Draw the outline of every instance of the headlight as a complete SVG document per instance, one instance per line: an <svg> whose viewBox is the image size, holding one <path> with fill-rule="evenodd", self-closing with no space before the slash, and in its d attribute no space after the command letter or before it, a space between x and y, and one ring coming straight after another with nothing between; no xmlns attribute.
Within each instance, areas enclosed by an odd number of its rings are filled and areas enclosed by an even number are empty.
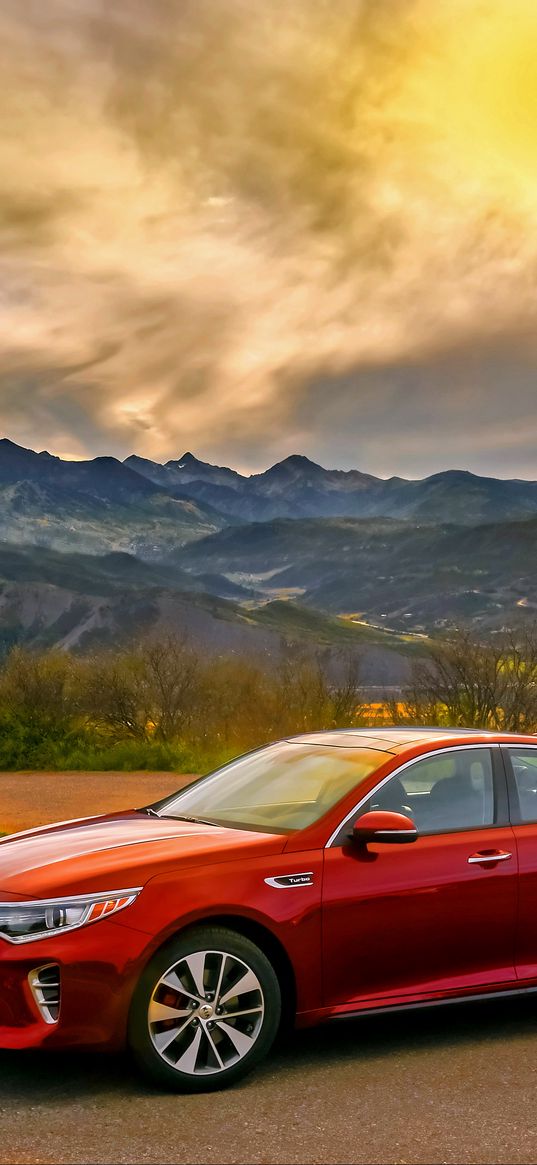
<svg viewBox="0 0 537 1165"><path fill-rule="evenodd" d="M122 890L44 900L21 902L0 903L0 936L12 943L23 943L51 936L60 932L72 930L106 917L123 909L135 901L142 887Z"/></svg>

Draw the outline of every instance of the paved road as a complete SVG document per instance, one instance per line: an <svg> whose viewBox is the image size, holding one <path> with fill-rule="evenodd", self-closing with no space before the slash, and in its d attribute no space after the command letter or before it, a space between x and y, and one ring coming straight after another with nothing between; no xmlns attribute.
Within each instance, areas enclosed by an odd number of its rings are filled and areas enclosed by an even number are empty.
<svg viewBox="0 0 537 1165"><path fill-rule="evenodd" d="M167 1095L150 1090L133 1074L127 1059L74 1054L0 1053L0 1165L131 1165L159 1163L163 1165L296 1165L442 1165L502 1165L509 1162L537 1165L537 1000L460 1007L338 1024L294 1035L286 1047L278 1049L256 1074L229 1092L190 1097ZM181 783L173 774L121 775L122 781L105 774L45 774L37 783L34 774L0 774L0 810L10 808L9 828L22 828L38 820L48 820L117 808L108 798L120 798L121 806L152 799ZM32 813L32 821L18 820L23 811Z"/></svg>
<svg viewBox="0 0 537 1165"><path fill-rule="evenodd" d="M184 1097L154 1092L133 1075L126 1059L62 1054L0 1052L0 1163L29 1163L175 1163L290 1165L294 1163L406 1163L537 1163L537 1001L507 1001L335 1024L294 1035L289 1046L279 1049L256 1074L232 1090L211 1095Z"/></svg>

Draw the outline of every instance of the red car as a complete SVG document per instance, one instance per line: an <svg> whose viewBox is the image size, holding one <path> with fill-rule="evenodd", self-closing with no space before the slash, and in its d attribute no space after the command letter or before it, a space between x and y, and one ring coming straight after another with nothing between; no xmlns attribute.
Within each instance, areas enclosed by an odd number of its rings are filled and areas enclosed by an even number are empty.
<svg viewBox="0 0 537 1165"><path fill-rule="evenodd" d="M362 1013L537 989L537 743L535 738L476 732L389 728L378 732L350 730L297 737L257 750L150 807L54 825L5 838L0 843L0 1046L12 1048L89 1046L115 1049L127 1042L138 1064L162 1085L182 1090L209 1090L237 1080L265 1056L282 1022L303 1026Z"/></svg>

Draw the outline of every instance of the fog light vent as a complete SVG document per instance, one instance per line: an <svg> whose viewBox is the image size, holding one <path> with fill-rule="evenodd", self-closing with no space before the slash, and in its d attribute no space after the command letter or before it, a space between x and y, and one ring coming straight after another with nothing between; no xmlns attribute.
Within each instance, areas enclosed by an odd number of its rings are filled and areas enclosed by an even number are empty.
<svg viewBox="0 0 537 1165"><path fill-rule="evenodd" d="M58 964L50 963L32 970L27 978L34 998L41 1014L46 1023L53 1024L58 1021L60 1008L60 969Z"/></svg>

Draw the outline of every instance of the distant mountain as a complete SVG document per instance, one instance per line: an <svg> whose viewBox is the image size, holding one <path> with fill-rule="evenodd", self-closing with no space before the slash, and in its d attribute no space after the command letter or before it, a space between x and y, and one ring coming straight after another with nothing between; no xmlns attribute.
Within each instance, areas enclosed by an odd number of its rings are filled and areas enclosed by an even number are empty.
<svg viewBox="0 0 537 1165"><path fill-rule="evenodd" d="M167 462L163 465L134 455L127 458L124 464L152 482L169 491L181 491L182 495L214 508L234 521L263 519L266 510L268 518L273 516L271 503L266 504L261 496L249 498L248 483L249 479L230 469L210 465L197 459L189 452L181 458Z"/></svg>
<svg viewBox="0 0 537 1165"><path fill-rule="evenodd" d="M192 453L186 452L183 457L176 460L171 460L162 465L158 463L133 455L127 458L123 464L145 476L150 480L167 488L173 488L182 487L193 482L204 482L212 485L235 489L240 489L240 485L249 480L235 471L227 468L214 466L199 460Z"/></svg>
<svg viewBox="0 0 537 1165"><path fill-rule="evenodd" d="M303 456L292 455L261 473L245 476L230 468L211 465L188 453L163 465L134 455L121 462L109 456L86 461L65 461L46 452L36 453L5 439L0 441L0 489L31 484L41 489L41 501L34 492L35 520L61 517L69 526L72 507L81 516L88 499L97 509L94 519L126 529L137 508L136 528L130 541L128 533L105 531L100 542L89 529L87 548L99 553L107 548L131 550L150 557L159 551L150 549L171 537L172 544L212 532L231 524L287 518L327 517L392 518L433 524L450 522L467 525L525 519L537 515L537 482L480 477L466 471L448 470L417 481L394 477L385 480L356 470L327 470ZM19 538L9 513L33 508L31 494L4 493L4 525L0 527L0 537ZM46 521L37 539L37 529L28 529L28 539L47 541ZM84 550L83 531L75 523L77 543ZM159 535L157 527L162 517L165 527ZM150 525L158 536L152 544Z"/></svg>
<svg viewBox="0 0 537 1165"><path fill-rule="evenodd" d="M79 462L64 461L45 452L37 454L5 439L0 441L0 539L20 543L46 546L61 550L77 550L100 554L112 550L132 552L149 559L158 557L192 538L209 534L227 524L229 520L201 502L165 490L114 458L101 458Z"/></svg>
<svg viewBox="0 0 537 1165"><path fill-rule="evenodd" d="M14 484L21 481L31 481L35 483L86 495L110 503L131 503L152 497L159 492L156 486L121 462L111 457L100 457L87 461L65 461L46 452L37 453L19 446L7 439L1 439L0 444L0 484Z"/></svg>
<svg viewBox="0 0 537 1165"><path fill-rule="evenodd" d="M185 547L175 555L182 568L194 572L211 570L255 591L261 600L289 597L313 607L339 614L352 614L374 625L421 632L469 621L492 628L537 617L537 519L469 527L449 525L436 526L384 519L330 519L278 520L227 529Z"/></svg>
<svg viewBox="0 0 537 1165"><path fill-rule="evenodd" d="M456 470L440 472L422 480L382 479L358 471L327 470L299 454L289 457L263 472L248 477L230 468L210 465L189 453L164 465L133 456L124 463L108 457L73 463L2 440L0 444L0 538L15 548L39 551L39 576L6 579L10 584L66 588L75 594L104 598L108 587L133 590L139 622L144 623L142 592L189 593L188 603L223 602L241 624L285 632L289 623L302 635L312 621L321 636L318 620L329 618L332 638L342 627L334 619L353 616L365 636L368 626L417 636L467 621L494 630L537 614L537 482L487 478ZM66 560L52 566L44 552L62 552ZM121 622L121 597L117 594L117 616ZM61 571L72 573L68 586Z"/></svg>
<svg viewBox="0 0 537 1165"><path fill-rule="evenodd" d="M263 472L246 477L231 469L210 465L187 453L182 458L162 464L131 456L124 464L162 487L178 489L199 502L210 505L233 520L268 521L278 518L325 517L389 517L434 523L449 522L471 525L499 520L518 520L537 514L537 482L481 477L463 470L448 470L421 480L411 480L395 477L386 480L358 471L327 470L303 456L292 455Z"/></svg>

